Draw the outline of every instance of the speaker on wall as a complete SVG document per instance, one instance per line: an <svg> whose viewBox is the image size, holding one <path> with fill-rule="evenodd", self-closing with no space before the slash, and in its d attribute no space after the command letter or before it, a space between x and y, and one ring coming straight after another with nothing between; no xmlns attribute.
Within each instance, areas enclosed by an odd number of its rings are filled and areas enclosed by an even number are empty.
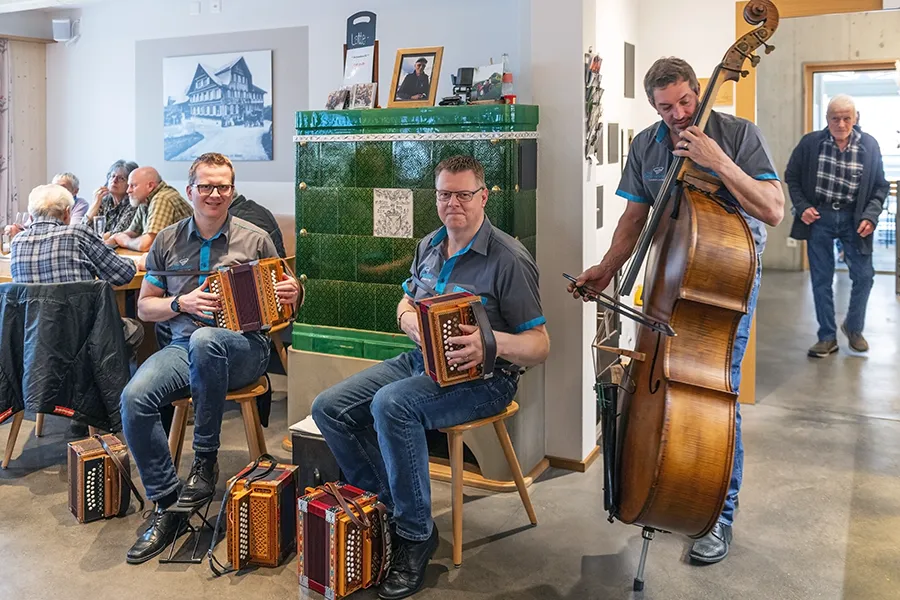
<svg viewBox="0 0 900 600"><path fill-rule="evenodd" d="M58 42L65 42L72 39L72 24L70 19L52 19L52 29L53 39Z"/></svg>

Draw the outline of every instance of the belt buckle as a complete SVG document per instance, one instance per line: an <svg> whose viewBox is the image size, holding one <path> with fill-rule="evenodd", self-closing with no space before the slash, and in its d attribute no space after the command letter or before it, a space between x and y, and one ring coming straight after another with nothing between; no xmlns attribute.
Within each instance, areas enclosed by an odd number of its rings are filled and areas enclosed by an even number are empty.
<svg viewBox="0 0 900 600"><path fill-rule="evenodd" d="M831 205L832 209L836 211L842 210L841 209L841 204L837 202L832 202Z"/></svg>

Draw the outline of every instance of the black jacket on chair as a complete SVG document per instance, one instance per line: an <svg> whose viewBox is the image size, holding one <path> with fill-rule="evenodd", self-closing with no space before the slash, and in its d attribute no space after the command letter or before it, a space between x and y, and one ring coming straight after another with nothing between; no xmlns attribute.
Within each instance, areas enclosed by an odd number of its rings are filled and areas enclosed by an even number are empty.
<svg viewBox="0 0 900 600"><path fill-rule="evenodd" d="M121 431L120 396L129 378L128 351L113 291L108 282L98 281L55 284L23 284L9 283L0 285L0 411L0 422L24 408L35 412L67 416L103 430L115 432Z"/></svg>

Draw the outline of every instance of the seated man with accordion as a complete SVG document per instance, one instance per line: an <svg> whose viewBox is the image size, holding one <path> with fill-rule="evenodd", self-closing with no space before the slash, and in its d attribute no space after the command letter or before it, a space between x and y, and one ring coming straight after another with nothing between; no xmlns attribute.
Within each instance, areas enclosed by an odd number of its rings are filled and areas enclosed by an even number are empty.
<svg viewBox="0 0 900 600"><path fill-rule="evenodd" d="M269 305L276 306L278 314L293 312L301 291L297 280L283 272L278 278L271 270L260 276L265 259L277 258L276 248L266 232L228 213L234 190L234 170L229 158L214 152L197 157L189 171L187 195L194 207L194 215L160 231L147 256L147 268L137 308L142 321L170 323L173 342L149 358L138 370L122 394L123 430L149 499L158 503L148 527L128 552L126 561L137 565L157 555L175 538L187 513L165 510L177 502L183 508L202 506L213 496L218 478L217 453L226 392L254 383L266 370L271 345L262 328ZM170 455L159 409L186 396L192 398L195 416L193 443L195 459L183 488L180 483ZM230 286L238 288L233 295L246 305L229 301L220 293ZM257 306L254 326L246 326L248 309L247 303ZM262 298L261 291L268 286L268 295Z"/></svg>
<svg viewBox="0 0 900 600"><path fill-rule="evenodd" d="M352 376L320 394L313 403L312 416L350 484L376 494L392 514L392 538L397 540L390 572L380 586L379 597L386 599L405 598L417 592L423 584L425 568L438 546L438 532L432 520L428 449L425 432L499 414L514 398L521 368L542 364L549 352L549 340L540 301L537 265L523 245L491 224L484 211L489 196L481 164L470 156L452 156L435 168L437 211L444 226L424 237L417 249L409 279L402 285L406 294L397 307L398 325L419 347Z"/></svg>

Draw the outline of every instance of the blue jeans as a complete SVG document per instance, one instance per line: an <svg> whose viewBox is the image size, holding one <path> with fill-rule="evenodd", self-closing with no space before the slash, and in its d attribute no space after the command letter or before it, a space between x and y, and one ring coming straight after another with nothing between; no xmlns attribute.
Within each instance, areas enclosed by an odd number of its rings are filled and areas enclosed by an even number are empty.
<svg viewBox="0 0 900 600"><path fill-rule="evenodd" d="M471 381L442 388L424 373L422 352L416 349L380 363L350 377L319 394L312 406L312 416L349 483L377 495L392 512L398 534L407 540L420 541L428 539L432 530L429 460L425 431L447 427L497 414L509 404L515 395L518 377L497 371L492 379Z"/></svg>
<svg viewBox="0 0 900 600"><path fill-rule="evenodd" d="M176 340L150 357L139 369L123 391L121 405L124 434L149 499L157 500L177 490L180 485L168 447L168 442L160 417L160 409L178 399L191 397L195 414L193 448L196 453L218 451L226 391L246 386L254 382L265 372L269 358L268 337L258 333L243 334L223 329L205 327L197 330L190 337Z"/></svg>
<svg viewBox="0 0 900 600"><path fill-rule="evenodd" d="M761 257L757 256L757 270L751 295L748 305L748 312L740 321L734 345L731 369L731 375L734 391L738 394L741 381L741 366L748 342L753 316L756 308L761 277L762 264ZM742 440L740 402L736 404L735 425L735 450L733 462L733 469L728 492L722 513L718 520L728 526L733 525L735 506L742 483L744 450Z"/></svg>
<svg viewBox="0 0 900 600"><path fill-rule="evenodd" d="M850 333L863 333L866 308L870 292L874 282L874 271L872 254L861 254L859 247L858 223L852 208L836 211L826 206L819 209L821 217L811 225L807 248L817 320L819 325L818 334L819 342L836 340L836 325L833 295L833 282L835 267L833 247L834 239L840 239L852 283L849 306L845 322Z"/></svg>

